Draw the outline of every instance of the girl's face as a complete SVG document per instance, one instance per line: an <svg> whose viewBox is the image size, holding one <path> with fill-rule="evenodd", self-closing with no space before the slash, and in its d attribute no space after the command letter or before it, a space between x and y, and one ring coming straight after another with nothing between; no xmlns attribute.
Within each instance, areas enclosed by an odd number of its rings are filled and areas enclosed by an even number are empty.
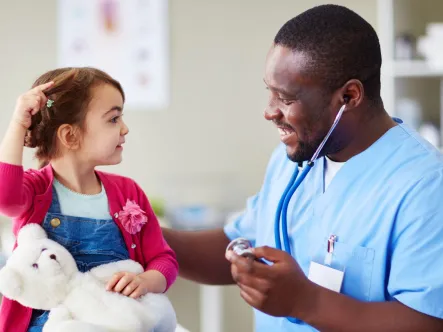
<svg viewBox="0 0 443 332"><path fill-rule="evenodd" d="M129 131L122 118L123 106L123 99L121 94L118 89L108 84L101 84L93 88L92 93L92 99L88 107L85 124L85 129L81 138L79 153L81 160L92 166L111 165L119 164L122 160L123 145L125 141L125 137Z"/></svg>

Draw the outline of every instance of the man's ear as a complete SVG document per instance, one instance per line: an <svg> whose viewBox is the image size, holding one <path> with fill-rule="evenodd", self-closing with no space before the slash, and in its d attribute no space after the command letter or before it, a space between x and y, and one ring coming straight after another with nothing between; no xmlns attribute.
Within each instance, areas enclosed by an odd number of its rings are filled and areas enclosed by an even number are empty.
<svg viewBox="0 0 443 332"><path fill-rule="evenodd" d="M341 105L346 104L346 108L345 111L353 109L359 106L363 101L365 93L363 85L360 81L355 79L351 79L345 83L343 87L337 92L342 95L340 97L341 101L340 102Z"/></svg>
<svg viewBox="0 0 443 332"><path fill-rule="evenodd" d="M47 235L45 231L40 225L33 223L25 225L21 228L18 234L17 239L17 243L19 247L22 244L28 243L34 241L43 239L47 238Z"/></svg>
<svg viewBox="0 0 443 332"><path fill-rule="evenodd" d="M0 293L6 297L12 300L16 300L22 293L23 289L23 282L21 276L11 267L6 266L0 270Z"/></svg>

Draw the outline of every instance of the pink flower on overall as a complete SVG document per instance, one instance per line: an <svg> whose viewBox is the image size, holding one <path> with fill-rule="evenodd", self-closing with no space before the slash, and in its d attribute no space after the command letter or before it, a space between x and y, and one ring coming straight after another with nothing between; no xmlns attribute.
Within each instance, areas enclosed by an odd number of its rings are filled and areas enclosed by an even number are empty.
<svg viewBox="0 0 443 332"><path fill-rule="evenodd" d="M135 234L140 231L142 227L148 220L146 215L144 211L135 202L128 199L126 204L123 209L119 214L119 219L124 228L131 234Z"/></svg>

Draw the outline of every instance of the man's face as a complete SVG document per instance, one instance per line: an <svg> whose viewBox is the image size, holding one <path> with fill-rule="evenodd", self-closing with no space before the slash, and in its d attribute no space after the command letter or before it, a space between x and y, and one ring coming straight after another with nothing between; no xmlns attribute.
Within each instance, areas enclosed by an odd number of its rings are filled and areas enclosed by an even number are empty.
<svg viewBox="0 0 443 332"><path fill-rule="evenodd" d="M287 154L292 161L297 162L309 160L327 133L334 119L336 112L331 106L332 93L326 93L319 80L312 76L312 64L307 54L299 52L278 45L272 46L267 56L264 81L270 92L268 104L265 111L265 118L275 123L279 131L281 140L287 147ZM325 148L326 153L333 144L332 137Z"/></svg>

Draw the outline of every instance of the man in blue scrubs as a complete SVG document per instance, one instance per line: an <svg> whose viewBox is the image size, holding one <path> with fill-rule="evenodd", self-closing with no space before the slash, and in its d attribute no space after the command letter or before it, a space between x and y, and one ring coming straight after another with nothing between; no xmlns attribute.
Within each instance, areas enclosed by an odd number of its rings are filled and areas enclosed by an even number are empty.
<svg viewBox="0 0 443 332"><path fill-rule="evenodd" d="M165 230L165 237L177 254L183 277L206 284L238 284L242 298L255 309L256 332L279 331L443 331L443 157L438 151L400 121L392 119L384 109L380 94L380 47L376 33L368 23L352 11L340 6L327 5L313 8L288 21L277 34L267 56L264 81L269 91L269 100L264 117L275 124L279 131L282 143L273 153L260 192L250 199L243 214L223 229L193 232ZM310 172L292 197L288 209L288 231L291 254L275 249L274 224L276 209L285 189L297 167L304 167L330 129L339 110L345 103L346 108L340 121ZM230 240L243 236L253 243L255 255L274 263L269 265L230 253L225 256L225 249Z"/></svg>

